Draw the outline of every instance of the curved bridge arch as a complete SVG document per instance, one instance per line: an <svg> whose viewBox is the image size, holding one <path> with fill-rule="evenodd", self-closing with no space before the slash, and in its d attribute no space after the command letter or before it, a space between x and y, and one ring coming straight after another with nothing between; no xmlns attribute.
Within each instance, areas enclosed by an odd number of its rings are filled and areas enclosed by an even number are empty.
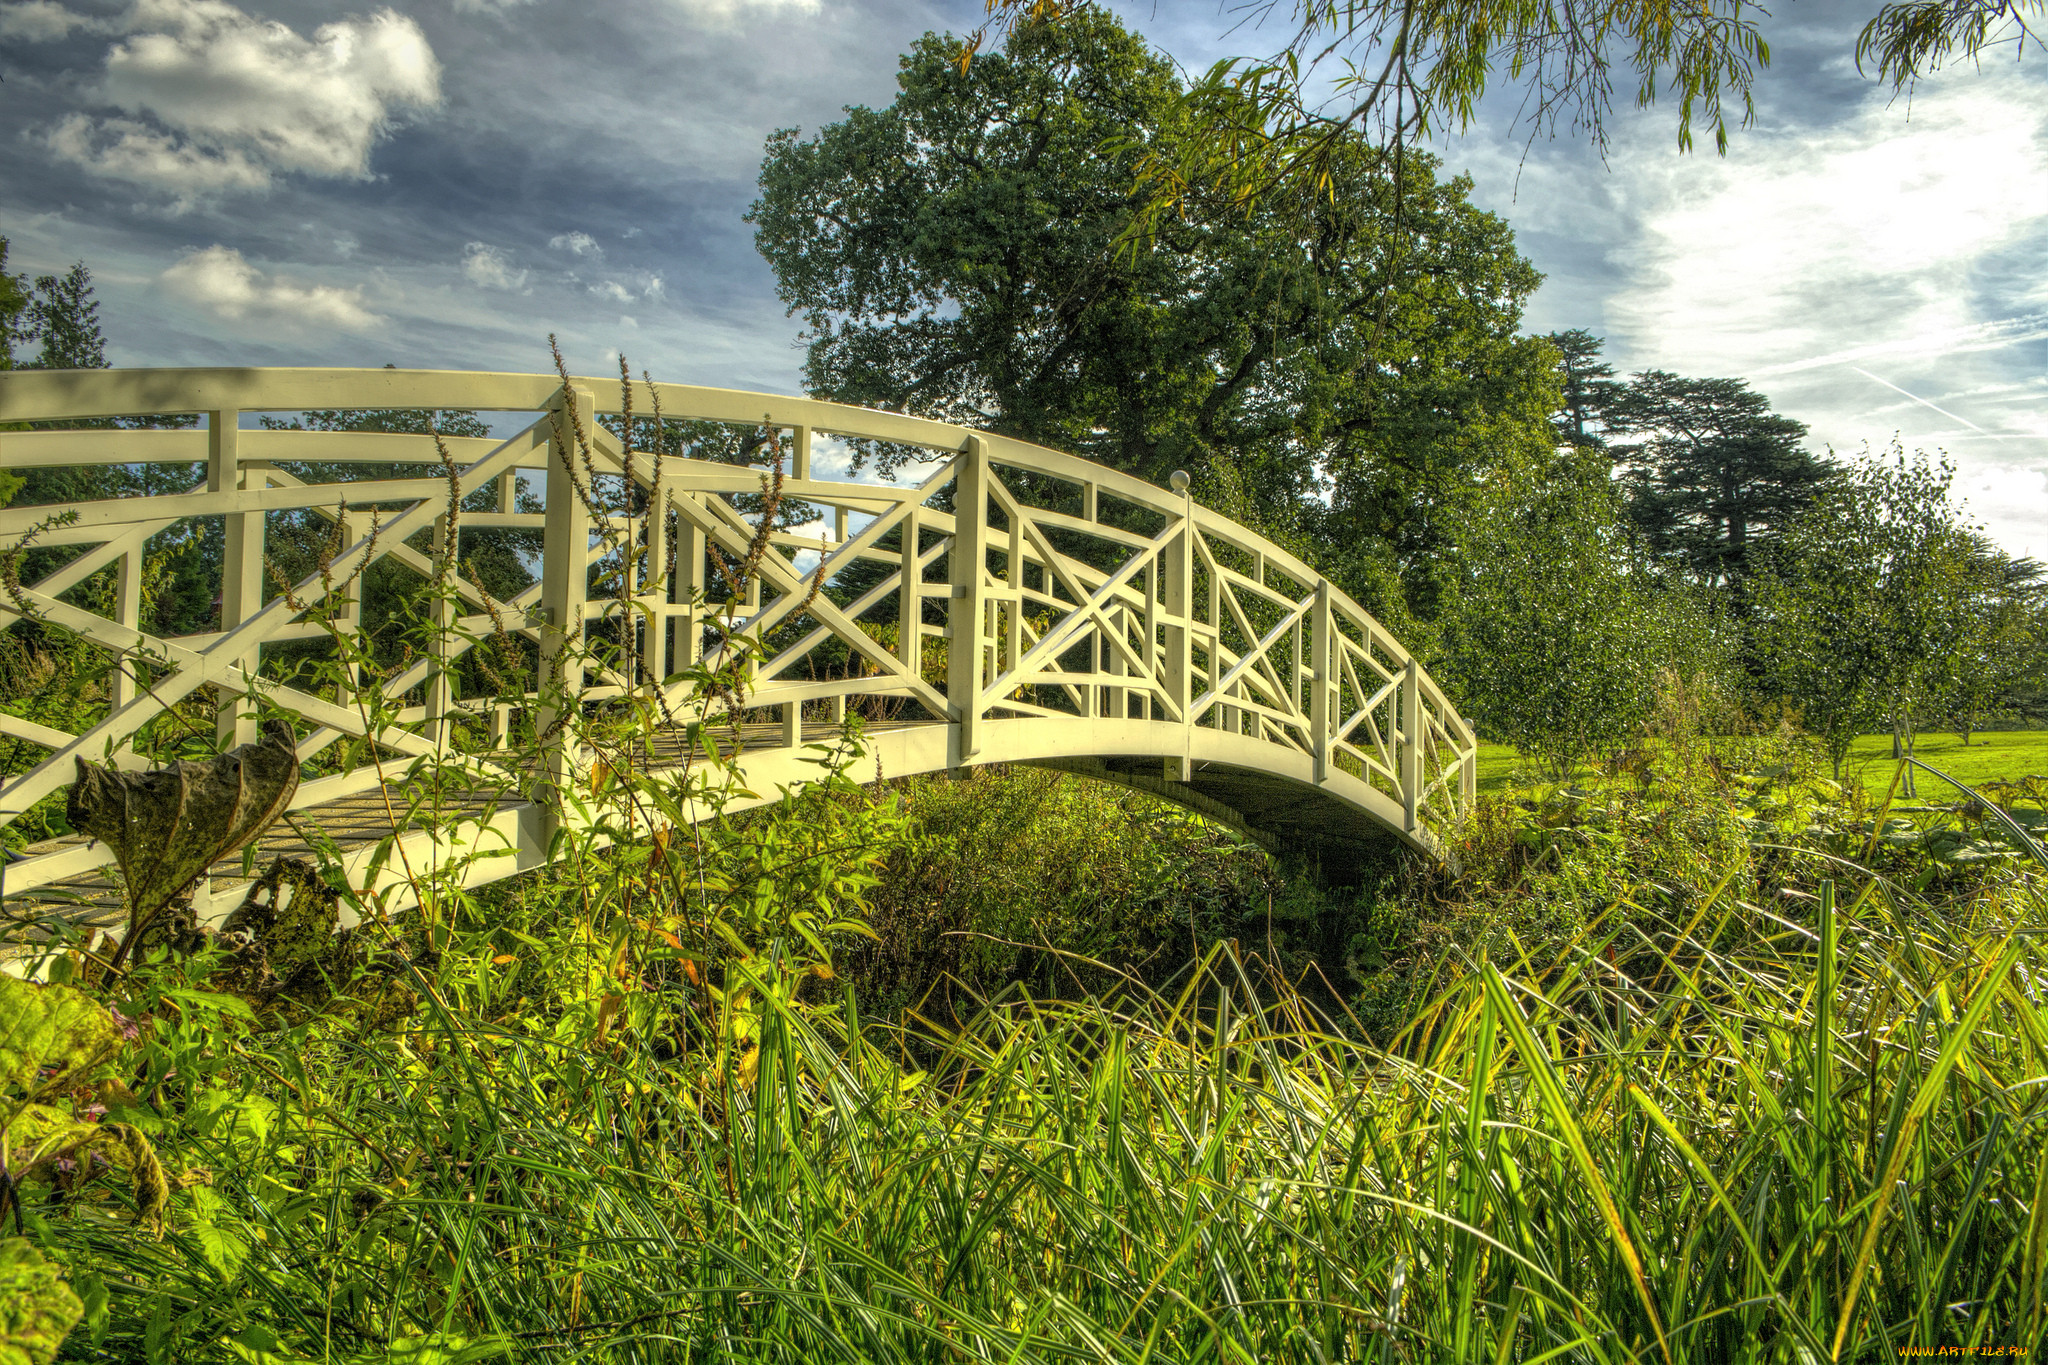
<svg viewBox="0 0 2048 1365"><path fill-rule="evenodd" d="M705 388L533 375L399 370L174 369L0 373L0 425L73 423L68 429L0 430L0 470L118 465L185 479L179 491L77 504L0 508L0 550L41 547L33 581L0 596L0 614L42 616L119 658L102 710L72 731L0 714L0 733L49 753L0 787L0 825L71 782L75 757L145 767L132 742L164 709L205 688L220 696L223 742L253 739L252 690L302 717L301 760L336 770L305 779L296 802L372 877L370 840L349 843L347 811L382 805L391 767L460 747L486 773L523 713L549 734L567 705L676 702L718 631L754 653L742 766L757 792L803 777L804 744L836 729L849 708L874 716L867 743L888 776L999 762L1038 763L1147 789L1234 824L1268 844L1308 844L1339 864L1386 837L1429 852L1432 826L1472 798L1476 737L1423 669L1371 616L1308 565L1190 498L1063 453L958 426L806 399ZM480 530L539 536L531 586L501 602L457 574L432 608L441 642L384 682L384 720L263 672L264 651L325 637L306 613L340 580L377 560L430 579ZM590 756L557 741L537 774L513 772L464 827L402 834L413 862L492 844L512 854L470 864L472 884L544 862L549 835L570 813L533 793L564 790ZM144 563L153 540L207 519L223 527L218 631L172 638L153 634L142 616ZM466 409L513 435L446 440L447 466L429 435L245 428L246 416L338 409ZM756 442L753 465L632 450L614 433L629 410ZM265 580L265 545L292 516L340 530L329 579L308 575L287 596ZM7 895L88 885L107 852L76 837L35 846L6 872ZM465 655L492 636L526 641L548 690L467 696ZM923 456L914 478L892 484L819 477L815 457L833 441L892 446ZM759 527L769 440L788 457L779 497L815 513L809 524ZM760 537L768 547L747 590L721 603L723 571ZM362 594L343 593L328 608L345 631L362 628ZM333 755L345 740L388 761L342 766ZM446 531L451 486L460 497L454 537ZM165 430L163 418L194 414L200 425ZM216 868L216 896L236 878Z"/></svg>

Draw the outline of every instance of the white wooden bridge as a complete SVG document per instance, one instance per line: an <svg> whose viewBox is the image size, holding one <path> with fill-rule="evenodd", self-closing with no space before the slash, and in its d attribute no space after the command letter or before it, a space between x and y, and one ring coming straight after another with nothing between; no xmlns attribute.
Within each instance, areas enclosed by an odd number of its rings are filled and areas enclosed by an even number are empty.
<svg viewBox="0 0 2048 1365"><path fill-rule="evenodd" d="M778 395L556 376L399 370L179 369L0 373L0 470L121 466L177 490L73 504L0 507L0 551L27 544L0 612L88 640L117 665L64 726L0 711L0 731L18 754L0 789L0 824L12 823L72 781L75 758L147 768L208 691L219 699L219 743L253 738L257 696L295 718L304 775L289 822L264 841L263 856L330 840L362 886L384 841L384 880L479 847L505 852L466 866L474 884L545 863L552 832L580 816L553 797L591 757L561 711L662 716L690 701L692 667L739 641L754 660L737 731L747 786L765 797L815 771L803 746L838 731L849 710L869 718L860 775L904 776L1000 762L1066 768L1164 795L1273 844L1308 844L1339 863L1388 838L1428 851L1434 826L1473 796L1475 736L1426 673L1375 620L1307 564L1192 499L1056 451L942 423ZM388 670L371 705L279 666L334 651L330 629L361 631L371 579L340 587L376 561L383 586L442 584L428 599L434 643ZM34 843L4 873L7 900L105 915L117 900L104 847L75 836ZM145 612L150 556L178 534L215 536L219 603L204 634L158 635ZM332 410L471 410L510 437L446 438L446 467L431 435L262 428L256 418ZM818 478L813 455L835 441L910 449L925 459L897 484ZM500 555L533 581L499 601L447 561L504 532L523 532L525 548ZM430 828L400 777L418 760L457 755L470 779ZM264 556L311 526L339 527L339 554L283 592ZM727 586L760 529L772 450L787 461L777 518L752 580ZM531 660L526 691L487 686L471 655L484 647ZM655 405L694 444L656 456L619 438L649 431ZM218 867L199 900L239 897L240 863ZM642 753L675 758L677 736L648 732Z"/></svg>

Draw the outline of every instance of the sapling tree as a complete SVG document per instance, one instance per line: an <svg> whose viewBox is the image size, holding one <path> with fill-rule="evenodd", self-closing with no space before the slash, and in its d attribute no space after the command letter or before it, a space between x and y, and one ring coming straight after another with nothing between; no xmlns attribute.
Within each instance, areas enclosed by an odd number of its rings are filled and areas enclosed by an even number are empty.
<svg viewBox="0 0 2048 1365"><path fill-rule="evenodd" d="M1902 755L1910 755L1918 719L1939 708L1954 678L1957 655L1969 637L1969 604L1984 571L1979 538L1949 498L1953 469L1947 460L1907 455L1895 441L1887 456L1855 461L1761 557L1751 577L1750 640L1766 690L1793 703L1825 745L1837 777L1855 735L1881 725L1890 728Z"/></svg>
<svg viewBox="0 0 2048 1365"><path fill-rule="evenodd" d="M1461 706L1486 733L1539 758L1560 779L1589 757L1616 754L1639 736L1655 705L1658 676L1667 667L1690 673L1711 651L1716 637L1709 614L1687 588L1658 580L1633 546L1618 500L1597 461L1573 460L1535 488L1501 487L1488 514L1473 530L1456 604L1447 614L1448 669L1461 694Z"/></svg>
<svg viewBox="0 0 2048 1365"><path fill-rule="evenodd" d="M1984 540L1976 548L1977 565L1968 582L1959 641L1951 655L1944 710L1949 726L1966 746L1987 715L2020 709L2019 696L2029 684L2038 682L2048 661L2048 583L2044 583L2042 565L2030 559L2011 557Z"/></svg>

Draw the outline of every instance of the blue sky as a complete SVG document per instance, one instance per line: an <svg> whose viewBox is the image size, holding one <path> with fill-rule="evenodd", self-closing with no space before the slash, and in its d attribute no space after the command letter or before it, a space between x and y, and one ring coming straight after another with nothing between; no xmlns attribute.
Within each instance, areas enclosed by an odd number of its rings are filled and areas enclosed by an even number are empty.
<svg viewBox="0 0 2048 1365"><path fill-rule="evenodd" d="M923 30L973 27L979 0L621 0L595 7L547 0L436 0L388 8L219 0L10 0L0 5L0 231L14 240L13 268L55 272L82 258L94 270L116 364L397 364L545 370L545 334L558 330L577 369L603 372L619 349L663 379L788 392L797 388L796 338L743 222L765 134L783 125L815 129L847 105L888 101L898 53ZM2048 556L2048 70L2037 51L2014 63L2010 48L1893 101L1849 60L1869 4L1789 3L1763 22L1775 59L1759 81L1757 126L1735 134L1729 156L1677 153L1671 109L1617 110L1605 159L1578 137L1529 137L1512 90L1488 98L1474 127L1439 148L1547 277L1527 316L1532 331L1582 326L1605 336L1617 366L1745 377L1841 453L1890 441L1952 453L1972 512L2012 550ZM1118 4L1124 18L1188 67L1277 44L1280 30L1235 28L1235 14L1207 3Z"/></svg>

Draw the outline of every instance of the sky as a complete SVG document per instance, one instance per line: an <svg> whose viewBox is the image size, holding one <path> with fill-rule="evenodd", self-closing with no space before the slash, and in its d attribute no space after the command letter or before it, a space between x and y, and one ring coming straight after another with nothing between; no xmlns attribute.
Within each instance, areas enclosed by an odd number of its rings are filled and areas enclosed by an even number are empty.
<svg viewBox="0 0 2048 1365"><path fill-rule="evenodd" d="M0 233L13 241L9 269L52 274L81 259L92 269L114 364L382 365L545 371L547 333L560 332L572 369L602 374L621 352L662 380L797 393L796 333L744 223L765 136L782 126L814 131L848 106L892 99L896 56L924 30L971 30L980 0L442 0L384 8L271 0L0 0ZM1525 315L1530 331L1584 328L1604 337L1616 368L1745 378L1840 455L1902 443L1951 455L1970 513L2012 552L2048 557L2048 60L2003 49L1896 98L1853 66L1854 36L1875 5L1793 0L1760 22L1773 50L1751 127L1734 130L1728 154L1677 151L1674 109L1616 103L1604 153L1582 135L1527 127L1512 88L1490 93L1472 126L1438 142L1448 170L1472 176L1474 201L1504 217L1545 280ZM1190 71L1226 55L1270 52L1285 36L1206 0L1145 0L1112 7Z"/></svg>

